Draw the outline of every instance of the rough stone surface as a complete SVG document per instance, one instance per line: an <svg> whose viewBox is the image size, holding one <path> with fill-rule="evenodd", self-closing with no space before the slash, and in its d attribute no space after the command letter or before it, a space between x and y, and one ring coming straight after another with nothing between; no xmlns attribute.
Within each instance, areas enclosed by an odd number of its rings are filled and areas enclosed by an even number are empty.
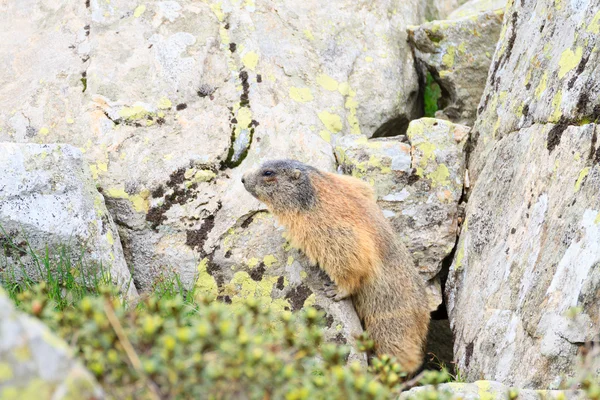
<svg viewBox="0 0 600 400"><path fill-rule="evenodd" d="M67 254L73 267L81 266L87 271L81 271L82 275L100 273L100 268L110 274L114 282L123 287L131 297L138 294L132 283L130 272L126 264L116 226L106 208L102 195L97 191L81 152L69 145L48 145L0 143L0 242L2 253L1 266L3 270L9 269L19 275L23 266L30 277L39 278L40 258L45 257L47 250L50 257L58 259Z"/></svg>
<svg viewBox="0 0 600 400"><path fill-rule="evenodd" d="M453 400L478 400L482 399L497 400L508 400L511 393L516 393L519 400L537 400L541 399L552 400L583 400L587 398L584 393L580 391L540 390L527 390L515 389L494 381L485 381L482 380L471 383L447 383L438 386L439 390L445 393ZM431 387L428 386L414 388L401 394L400 400L408 400L414 398Z"/></svg>
<svg viewBox="0 0 600 400"><path fill-rule="evenodd" d="M335 148L341 171L362 179L374 186L380 206L394 227L399 237L409 248L424 278L430 282L429 288L432 295L430 302L431 309L435 310L441 302L440 282L437 278L443 259L450 254L455 245L458 232L458 205L462 194L465 166L464 148L469 128L442 120L424 118L411 122L404 140L400 137L368 140L364 137L346 136L337 140Z"/></svg>
<svg viewBox="0 0 600 400"><path fill-rule="evenodd" d="M600 76L598 72L600 57L599 35L600 31L600 17L597 0L583 3L565 2L556 7L548 0L523 5L515 1L508 9L488 78L487 85L479 107L479 116L475 125L473 137L478 143L471 157L470 168L472 177L476 179L486 162L488 152L494 148L498 140L511 133L536 123L552 123L560 125L583 125L597 120L600 116ZM560 140L559 130L550 137L555 139L546 145L551 150Z"/></svg>
<svg viewBox="0 0 600 400"><path fill-rule="evenodd" d="M510 5L490 73L475 128L476 147L471 155L470 168L475 184L469 197L465 220L446 288L448 310L455 337L455 355L459 367L468 380L489 379L524 388L557 388L564 375L573 375L580 344L598 339L600 328L600 178L598 126L592 123L599 102L598 61L599 1L580 3L540 1L535 3L517 2Z"/></svg>
<svg viewBox="0 0 600 400"><path fill-rule="evenodd" d="M427 5L426 10L426 18L428 21L446 19L454 10L458 9L461 5L465 3L465 0L426 0Z"/></svg>
<svg viewBox="0 0 600 400"><path fill-rule="evenodd" d="M99 1L31 0L0 4L0 24L3 28L0 77L0 140L24 142L65 142L81 148L116 220L137 287L146 291L166 270L177 270L190 285L198 262L215 248L223 234L247 214L261 208L247 198L238 182L243 170L268 158L292 157L331 169L334 162L330 141L334 135L358 134L382 136L404 132L409 120L420 114L418 78L406 39L405 26L423 22L426 8L424 0L371 2L338 0L332 2L262 1L154 1L137 4L124 0Z"/></svg>
<svg viewBox="0 0 600 400"><path fill-rule="evenodd" d="M448 19L462 19L462 18L475 16L481 13L488 11L504 10L506 6L507 0L470 0L465 3L459 7L455 9L448 15Z"/></svg>
<svg viewBox="0 0 600 400"><path fill-rule="evenodd" d="M67 344L50 332L47 327L35 319L15 310L14 305L0 287L0 399L37 399L41 400L78 399L87 400L104 398L103 392L91 374L76 360Z"/></svg>
<svg viewBox="0 0 600 400"><path fill-rule="evenodd" d="M443 93L437 103L440 111L436 112L436 117L450 120L454 122L472 126L476 117L478 104L486 84L487 75L502 26L503 10L493 12L487 12L456 20L435 21L429 22L417 27L408 28L409 41L415 50L415 55L424 73L430 72Z"/></svg>

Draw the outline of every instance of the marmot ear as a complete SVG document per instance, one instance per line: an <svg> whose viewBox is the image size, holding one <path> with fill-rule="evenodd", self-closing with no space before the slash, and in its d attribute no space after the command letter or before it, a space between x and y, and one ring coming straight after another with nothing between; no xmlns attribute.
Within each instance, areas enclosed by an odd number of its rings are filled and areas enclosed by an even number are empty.
<svg viewBox="0 0 600 400"><path fill-rule="evenodd" d="M299 169L295 169L292 173L293 180L294 179L299 179L301 175L301 171Z"/></svg>

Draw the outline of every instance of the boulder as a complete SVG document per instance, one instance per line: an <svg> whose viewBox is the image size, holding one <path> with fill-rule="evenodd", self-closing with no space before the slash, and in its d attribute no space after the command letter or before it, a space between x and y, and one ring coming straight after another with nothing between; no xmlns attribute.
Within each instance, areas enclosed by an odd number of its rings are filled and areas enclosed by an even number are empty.
<svg viewBox="0 0 600 400"><path fill-rule="evenodd" d="M598 63L599 1L584 4L544 2L514 2L510 4L473 131L474 148L469 163L473 187L469 195L466 217L446 287L447 305L455 340L455 355L459 368L467 380L488 379L523 388L557 388L566 376L573 374L582 344L599 339L600 322L600 145L597 139L600 82L596 70Z"/></svg>
<svg viewBox="0 0 600 400"><path fill-rule="evenodd" d="M443 120L424 118L410 122L406 137L385 138L368 140L364 137L345 136L336 140L335 149L341 171L367 181L374 187L379 204L397 232L399 237L409 248L423 277L428 281L431 294L430 309L435 310L442 301L438 274L442 267L442 261L453 251L458 233L459 213L459 202L462 196L465 170L465 157L464 148L469 128Z"/></svg>
<svg viewBox="0 0 600 400"><path fill-rule="evenodd" d="M82 279L91 279L94 275L107 273L118 286L129 296L137 296L123 253L117 228L106 208L102 195L97 191L81 151L69 145L48 145L0 143L0 204L0 247L3 253L2 268L6 273L21 277L22 267L30 278L44 279L44 258L55 259L63 268L68 264L75 268L83 268L74 274Z"/></svg>
<svg viewBox="0 0 600 400"><path fill-rule="evenodd" d="M503 15L503 10L486 12L455 20L434 21L415 27L409 27L408 32L409 40L424 74L430 74L441 90L441 97L437 99L438 111L435 116L472 127L476 117L478 104L484 89L493 54L501 31Z"/></svg>
<svg viewBox="0 0 600 400"><path fill-rule="evenodd" d="M499 382L481 380L471 383L447 383L439 385L435 388L431 386L425 386L414 388L401 394L400 399L405 400L416 398L421 398L425 393L433 391L437 389L438 393L443 393L447 399L458 400L477 400L481 399L498 400L504 400L512 398L517 398L520 400L537 400L541 399L552 400L582 400L586 399L586 395L582 391L570 390L572 391L552 390L523 390L509 387Z"/></svg>
<svg viewBox="0 0 600 400"><path fill-rule="evenodd" d="M187 286L193 284L198 262L213 251L225 233L261 207L245 196L239 180L244 170L269 158L293 157L333 170L334 160L330 139L337 135L388 136L405 132L408 121L420 115L418 75L406 39L405 26L423 22L426 5L422 0L369 2L341 0L320 4L294 1L159 1L138 3L122 0L77 2L40 0L6 4L0 16L2 46L0 58L7 67L0 71L0 140L43 143L67 142L81 149L116 221L137 288L150 291L156 279L172 270L179 272Z"/></svg>
<svg viewBox="0 0 600 400"><path fill-rule="evenodd" d="M71 350L64 341L51 333L45 325L33 318L15 310L14 306L4 291L0 287L0 398L5 399L32 399L49 400L70 399L95 400L104 398L104 394L94 378L74 357Z"/></svg>
<svg viewBox="0 0 600 400"><path fill-rule="evenodd" d="M472 17L476 16L481 13L488 11L503 11L506 6L507 0L471 0L466 2L459 7L455 9L448 15L447 19L461 19L467 17Z"/></svg>
<svg viewBox="0 0 600 400"><path fill-rule="evenodd" d="M427 7L426 10L426 21L439 20L446 19L451 13L465 3L465 0L426 0Z"/></svg>

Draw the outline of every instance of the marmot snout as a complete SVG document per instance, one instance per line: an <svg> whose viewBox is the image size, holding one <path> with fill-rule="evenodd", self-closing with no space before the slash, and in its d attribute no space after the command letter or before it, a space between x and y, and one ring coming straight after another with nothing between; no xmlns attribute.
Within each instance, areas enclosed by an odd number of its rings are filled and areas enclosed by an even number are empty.
<svg viewBox="0 0 600 400"><path fill-rule="evenodd" d="M430 316L423 280L418 273L411 257L404 245L398 241L392 228L376 203L374 193L370 186L355 178L324 172L294 160L278 160L266 162L256 170L247 172L242 179L247 191L264 203L286 229L292 245L303 251L312 263L318 264L331 278L337 287L337 293L328 293L337 300L351 296L357 312L375 343L377 352L395 356L408 373L415 372L421 365Z"/></svg>

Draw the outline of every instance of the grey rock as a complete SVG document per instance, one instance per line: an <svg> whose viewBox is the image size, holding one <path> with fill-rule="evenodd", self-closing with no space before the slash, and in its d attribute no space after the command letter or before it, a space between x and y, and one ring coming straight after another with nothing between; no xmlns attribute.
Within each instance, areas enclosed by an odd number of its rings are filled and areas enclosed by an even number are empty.
<svg viewBox="0 0 600 400"><path fill-rule="evenodd" d="M501 10L503 11L506 6L507 0L471 0L466 2L459 7L455 9L448 15L447 19L461 19L467 17L471 17L476 16L481 13L488 11L494 11Z"/></svg>
<svg viewBox="0 0 600 400"><path fill-rule="evenodd" d="M72 352L65 342L52 334L42 323L35 319L15 310L14 306L3 290L0 288L0 398L53 400L66 399L104 399L104 394L94 378L74 357Z"/></svg>
<svg viewBox="0 0 600 400"><path fill-rule="evenodd" d="M515 394L519 400L540 400L538 399L557 400L561 399L568 400L582 400L586 399L585 392L572 390L571 391L553 390L525 390L517 389L506 386L499 382L480 380L472 383L448 383L439 385L435 388L431 386L418 387L402 393L400 397L401 400L406 400L422 396L429 392L434 392L443 393L447 399L458 400L477 400L481 399L498 400L504 400L509 399L511 394Z"/></svg>
<svg viewBox="0 0 600 400"><path fill-rule="evenodd" d="M594 114L600 88L597 75L599 3L595 1L580 5L541 1L534 3L513 2L508 10L474 129L475 148L470 157L470 171L475 185L470 193L465 220L446 288L448 310L455 337L455 356L467 380L488 379L523 388L554 389L575 372L580 344L598 339L600 328L600 185L599 146Z"/></svg>
<svg viewBox="0 0 600 400"><path fill-rule="evenodd" d="M67 258L73 267L81 266L80 277L84 279L95 274L108 273L114 282L124 290L128 296L136 296L137 292L133 284L124 256L116 226L106 208L102 195L97 191L81 152L69 145L47 145L0 143L0 197L0 233L3 255L1 262L5 273L13 273L19 278L23 267L29 277L36 279L44 279L43 260L46 256L57 260Z"/></svg>
<svg viewBox="0 0 600 400"><path fill-rule="evenodd" d="M430 72L443 93L437 103L440 110L436 113L436 117L450 120L454 122L470 126L474 123L480 98L485 88L488 72L502 26L503 10L482 13L456 20L432 21L416 27L408 28L409 41L415 50L415 55L425 73Z"/></svg>
<svg viewBox="0 0 600 400"><path fill-rule="evenodd" d="M294 157L332 170L334 159L330 141L336 136L360 133L367 136L397 134L405 130L409 120L419 115L417 71L406 38L405 26L423 22L426 4L422 0L367 2L337 0L314 6L293 0L269 1L151 1L139 4L124 0L78 2L34 0L3 4L0 19L2 45L0 59L7 68L0 69L0 140L43 143L64 142L81 148L118 224L127 261L134 272L137 287L148 291L156 279L172 270L179 272L187 285L193 284L197 263L214 250L223 234L249 213L261 209L259 204L245 197L239 180L244 170L268 158ZM26 36L36 40L18 40Z"/></svg>

